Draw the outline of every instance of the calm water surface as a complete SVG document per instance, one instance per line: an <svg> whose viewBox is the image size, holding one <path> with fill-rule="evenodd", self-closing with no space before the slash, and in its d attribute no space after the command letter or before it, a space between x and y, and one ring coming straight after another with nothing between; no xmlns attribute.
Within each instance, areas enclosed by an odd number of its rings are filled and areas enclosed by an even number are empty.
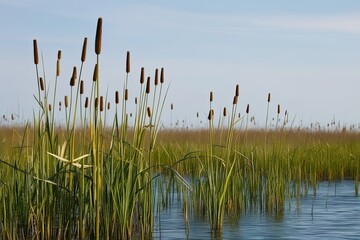
<svg viewBox="0 0 360 240"><path fill-rule="evenodd" d="M223 227L222 239L360 239L360 197L355 197L354 182L350 181L341 181L343 182L329 183L327 182L319 183L316 196L314 197L311 189L308 196L301 198L300 204L296 205L296 200L290 201L286 205L284 214L280 217L270 216L260 213L250 213L242 214L237 221L230 221L225 216L225 221ZM188 234L187 233L181 206L174 202L169 209L162 211L155 216L155 226L154 239L221 239L221 237L212 237L207 219L198 219L190 214L190 228Z"/></svg>

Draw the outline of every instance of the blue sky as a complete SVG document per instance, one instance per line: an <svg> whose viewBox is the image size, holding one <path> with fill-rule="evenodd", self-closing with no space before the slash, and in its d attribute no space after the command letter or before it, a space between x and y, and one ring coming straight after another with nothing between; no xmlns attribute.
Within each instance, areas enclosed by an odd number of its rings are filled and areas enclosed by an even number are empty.
<svg viewBox="0 0 360 240"><path fill-rule="evenodd" d="M95 58L93 47L97 17L103 17L103 50L101 55L103 92L109 89L109 96L113 97L113 91L121 89L125 74L124 70L126 51L131 51L132 69L130 79L137 83L141 67L145 67L146 74L152 77L155 68L165 67L167 81L171 83L167 104L174 103L173 121L178 120L196 124L196 111L205 116L208 109L209 91L214 91L214 109L219 113L224 106L230 107L236 84L240 84L239 112L244 113L246 104L250 104L250 111L260 125L265 123L267 93L272 93L270 116L276 116L277 103L281 105L282 113L286 108L298 126L301 122L307 124L317 121L324 125L334 119L344 124L360 123L360 1L340 0L310 0L294 1L290 0L204 1L107 1L103 3L92 1L8 1L0 0L0 19L1 23L0 42L0 77L4 87L0 88L0 115L19 114L22 119L31 118L36 103L32 95L36 93L36 78L32 52L32 40L36 38L43 55L48 82L54 79L57 50L61 49L63 54L59 93L59 97L68 93L68 85L73 65L79 65L83 38L88 36L88 56L83 80L90 82ZM169 121L169 110L164 115L164 121Z"/></svg>

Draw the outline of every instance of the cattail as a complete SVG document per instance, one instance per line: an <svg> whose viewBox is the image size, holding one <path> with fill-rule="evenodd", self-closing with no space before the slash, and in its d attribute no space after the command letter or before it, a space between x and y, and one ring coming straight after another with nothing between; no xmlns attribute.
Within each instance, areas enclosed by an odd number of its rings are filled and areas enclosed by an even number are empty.
<svg viewBox="0 0 360 240"><path fill-rule="evenodd" d="M210 109L209 112L208 116L208 120L212 120L213 119L213 115L214 113L213 109Z"/></svg>
<svg viewBox="0 0 360 240"><path fill-rule="evenodd" d="M110 110L110 102L108 102L107 105L107 110Z"/></svg>
<svg viewBox="0 0 360 240"><path fill-rule="evenodd" d="M117 90L115 93L115 104L118 104L119 102L119 93Z"/></svg>
<svg viewBox="0 0 360 240"><path fill-rule="evenodd" d="M130 119L132 117L132 113L130 113Z"/></svg>
<svg viewBox="0 0 360 240"><path fill-rule="evenodd" d="M210 95L210 102L214 101L213 100L213 92L211 90Z"/></svg>
<svg viewBox="0 0 360 240"><path fill-rule="evenodd" d="M99 65L95 64L93 75L93 80L94 82L97 81L98 77L98 66Z"/></svg>
<svg viewBox="0 0 360 240"><path fill-rule="evenodd" d="M62 54L61 50L58 50L57 59L60 60L61 60L61 57L62 56L61 52Z"/></svg>
<svg viewBox="0 0 360 240"><path fill-rule="evenodd" d="M128 89L125 89L125 95L124 98L126 102L128 99Z"/></svg>
<svg viewBox="0 0 360 240"><path fill-rule="evenodd" d="M148 77L147 80L146 89L146 93L149 94L150 92L150 77Z"/></svg>
<svg viewBox="0 0 360 240"><path fill-rule="evenodd" d="M35 39L34 38L33 43L34 59L34 64L37 65L39 63L38 52L37 40Z"/></svg>
<svg viewBox="0 0 360 240"><path fill-rule="evenodd" d="M75 81L77 77L77 69L75 65L73 68L73 72L72 76L70 80L70 86L74 86L75 85Z"/></svg>
<svg viewBox="0 0 360 240"><path fill-rule="evenodd" d="M164 68L161 68L160 79L160 83L163 84L164 82Z"/></svg>
<svg viewBox="0 0 360 240"><path fill-rule="evenodd" d="M233 101L233 105L236 105L238 102L238 97L236 96L234 96Z"/></svg>
<svg viewBox="0 0 360 240"><path fill-rule="evenodd" d="M197 118L199 118L199 112L197 112L196 115Z"/></svg>
<svg viewBox="0 0 360 240"><path fill-rule="evenodd" d="M158 69L156 69L155 72L155 76L154 83L156 87L158 84Z"/></svg>
<svg viewBox="0 0 360 240"><path fill-rule="evenodd" d="M144 67L142 67L141 70L140 80L140 84L143 84L144 82Z"/></svg>
<svg viewBox="0 0 360 240"><path fill-rule="evenodd" d="M227 115L227 111L226 107L224 107L223 112L223 116L226 117Z"/></svg>
<svg viewBox="0 0 360 240"><path fill-rule="evenodd" d="M41 91L44 91L45 87L44 89L44 82L42 77L40 77L40 87Z"/></svg>
<svg viewBox="0 0 360 240"><path fill-rule="evenodd" d="M95 43L95 52L98 56L101 52L101 48L102 32L102 18L100 18L102 17L98 18L96 34Z"/></svg>
<svg viewBox="0 0 360 240"><path fill-rule="evenodd" d="M65 96L64 98L64 102L65 108L68 108L68 96Z"/></svg>
<svg viewBox="0 0 360 240"><path fill-rule="evenodd" d="M87 40L86 36L84 39L82 51L81 58L81 62L85 62L86 58L87 41Z"/></svg>
<svg viewBox="0 0 360 240"><path fill-rule="evenodd" d="M239 85L236 85L236 87L235 96L239 97Z"/></svg>
<svg viewBox="0 0 360 240"><path fill-rule="evenodd" d="M277 113L280 114L280 104L278 104L278 106Z"/></svg>
<svg viewBox="0 0 360 240"><path fill-rule="evenodd" d="M130 73L130 53L131 52L127 51L126 62L126 73Z"/></svg>
<svg viewBox="0 0 360 240"><path fill-rule="evenodd" d="M147 114L150 119L151 116L151 108L149 107L147 107Z"/></svg>
<svg viewBox="0 0 360 240"><path fill-rule="evenodd" d="M134 100L136 106L137 103L137 98L136 96Z"/></svg>
<svg viewBox="0 0 360 240"><path fill-rule="evenodd" d="M96 97L94 101L94 106L96 110L98 107L98 97Z"/></svg>
<svg viewBox="0 0 360 240"><path fill-rule="evenodd" d="M240 112L239 114L238 112L238 118L242 117L241 116Z"/></svg>
<svg viewBox="0 0 360 240"><path fill-rule="evenodd" d="M171 103L171 107L170 105L171 110L173 110L173 103Z"/></svg>
<svg viewBox="0 0 360 240"><path fill-rule="evenodd" d="M61 111L61 105L62 107L61 102L61 101L59 101L59 111Z"/></svg>
<svg viewBox="0 0 360 240"><path fill-rule="evenodd" d="M49 111L50 113L52 109L52 105L50 103L48 107Z"/></svg>
<svg viewBox="0 0 360 240"><path fill-rule="evenodd" d="M268 92L268 97L267 101L270 102L271 98L271 94L269 93Z"/></svg>
<svg viewBox="0 0 360 240"><path fill-rule="evenodd" d="M88 97L86 97L84 106L87 110L89 104L89 100Z"/></svg>
<svg viewBox="0 0 360 240"><path fill-rule="evenodd" d="M81 80L80 85L80 94L83 94L84 92L84 82L85 81Z"/></svg>
<svg viewBox="0 0 360 240"><path fill-rule="evenodd" d="M60 61L58 58L56 68L56 76L58 77L60 74Z"/></svg>
<svg viewBox="0 0 360 240"><path fill-rule="evenodd" d="M247 104L246 110L246 114L250 113L249 112L249 104Z"/></svg>
<svg viewBox="0 0 360 240"><path fill-rule="evenodd" d="M100 111L101 113L104 109L104 103L103 96L100 96Z"/></svg>

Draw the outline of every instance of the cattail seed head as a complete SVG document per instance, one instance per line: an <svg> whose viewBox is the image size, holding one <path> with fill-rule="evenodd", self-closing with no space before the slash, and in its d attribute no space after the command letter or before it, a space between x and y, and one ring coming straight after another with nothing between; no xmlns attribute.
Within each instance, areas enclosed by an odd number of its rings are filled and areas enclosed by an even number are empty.
<svg viewBox="0 0 360 240"><path fill-rule="evenodd" d="M164 82L164 68L161 68L160 79L160 83L163 84Z"/></svg>
<svg viewBox="0 0 360 240"><path fill-rule="evenodd" d="M239 93L240 89L239 91L239 85L236 85L236 87L235 96L239 97Z"/></svg>
<svg viewBox="0 0 360 240"><path fill-rule="evenodd" d="M278 104L278 106L277 113L280 114L280 104Z"/></svg>
<svg viewBox="0 0 360 240"><path fill-rule="evenodd" d="M57 60L56 71L56 75L57 77L60 76L60 59Z"/></svg>
<svg viewBox="0 0 360 240"><path fill-rule="evenodd" d="M140 84L143 84L144 82L144 67L141 68L140 80Z"/></svg>
<svg viewBox="0 0 360 240"><path fill-rule="evenodd" d="M150 119L151 116L151 108L149 107L147 107L147 114Z"/></svg>
<svg viewBox="0 0 360 240"><path fill-rule="evenodd" d="M130 73L130 53L131 52L127 51L126 62L126 73Z"/></svg>
<svg viewBox="0 0 360 240"><path fill-rule="evenodd" d="M61 53L62 54L61 50L58 50L57 59L60 60L61 60L61 55L62 57Z"/></svg>
<svg viewBox="0 0 360 240"><path fill-rule="evenodd" d="M137 103L137 98L136 96L134 100L136 106Z"/></svg>
<svg viewBox="0 0 360 240"><path fill-rule="evenodd" d="M110 102L108 102L107 105L107 110L110 110Z"/></svg>
<svg viewBox="0 0 360 240"><path fill-rule="evenodd" d="M42 77L39 78L40 82L40 87L41 91L44 91L45 87L44 86L44 82Z"/></svg>
<svg viewBox="0 0 360 240"><path fill-rule="evenodd" d="M89 100L88 97L86 97L84 106L87 110L89 104Z"/></svg>
<svg viewBox="0 0 360 240"><path fill-rule="evenodd" d="M96 32L95 43L95 52L98 56L101 52L101 48L102 34L102 19L101 17L99 18L98 19Z"/></svg>
<svg viewBox="0 0 360 240"><path fill-rule="evenodd" d="M233 105L236 105L238 102L238 97L236 96L234 96L233 101Z"/></svg>
<svg viewBox="0 0 360 240"><path fill-rule="evenodd" d="M213 118L214 113L213 109L210 109L209 112L208 116L208 120L212 120Z"/></svg>
<svg viewBox="0 0 360 240"><path fill-rule="evenodd" d="M93 75L93 80L94 82L97 81L98 77L98 66L99 65L95 64Z"/></svg>
<svg viewBox="0 0 360 240"><path fill-rule="evenodd" d="M196 117L199 118L199 112L197 112Z"/></svg>
<svg viewBox="0 0 360 240"><path fill-rule="evenodd" d="M96 110L98 107L98 98L97 96L94 100L94 106Z"/></svg>
<svg viewBox="0 0 360 240"><path fill-rule="evenodd" d="M72 78L71 76L70 82L70 86L74 86L75 85L75 81L77 77L77 70L75 66L73 68Z"/></svg>
<svg viewBox="0 0 360 240"><path fill-rule="evenodd" d="M224 107L223 112L223 116L226 117L227 115L227 111L226 107Z"/></svg>
<svg viewBox="0 0 360 240"><path fill-rule="evenodd" d="M249 112L249 104L247 104L246 110L246 114L250 113Z"/></svg>
<svg viewBox="0 0 360 240"><path fill-rule="evenodd" d="M117 90L115 93L115 104L118 104L119 102L119 93Z"/></svg>
<svg viewBox="0 0 360 240"><path fill-rule="evenodd" d="M100 96L100 111L101 113L104 109L104 103L103 96Z"/></svg>
<svg viewBox="0 0 360 240"><path fill-rule="evenodd" d="M146 90L146 94L149 94L150 92L150 77L147 78Z"/></svg>
<svg viewBox="0 0 360 240"><path fill-rule="evenodd" d="M68 96L65 96L64 98L64 102L65 108L68 108Z"/></svg>
<svg viewBox="0 0 360 240"><path fill-rule="evenodd" d="M154 85L157 86L158 84L158 69L155 70L155 74Z"/></svg>
<svg viewBox="0 0 360 240"><path fill-rule="evenodd" d="M50 113L52 109L52 105L50 103L48 107L49 111Z"/></svg>
<svg viewBox="0 0 360 240"><path fill-rule="evenodd" d="M173 110L173 103L171 103L170 109Z"/></svg>
<svg viewBox="0 0 360 240"><path fill-rule="evenodd" d="M34 38L33 43L34 59L34 63L36 66L39 62L38 51L37 40L35 39Z"/></svg>
<svg viewBox="0 0 360 240"><path fill-rule="evenodd" d="M85 81L81 80L80 85L80 93L81 95L84 94L84 82Z"/></svg>
<svg viewBox="0 0 360 240"><path fill-rule="evenodd" d="M125 89L125 95L124 98L126 102L128 99L128 89Z"/></svg>
<svg viewBox="0 0 360 240"><path fill-rule="evenodd" d="M84 39L82 51L81 58L81 62L85 62L86 58L87 41L87 40L86 36Z"/></svg>
<svg viewBox="0 0 360 240"><path fill-rule="evenodd" d="M210 95L210 102L214 101L213 100L213 92L211 90Z"/></svg>
<svg viewBox="0 0 360 240"><path fill-rule="evenodd" d="M271 94L269 93L268 92L268 97L267 102L270 102L271 98Z"/></svg>

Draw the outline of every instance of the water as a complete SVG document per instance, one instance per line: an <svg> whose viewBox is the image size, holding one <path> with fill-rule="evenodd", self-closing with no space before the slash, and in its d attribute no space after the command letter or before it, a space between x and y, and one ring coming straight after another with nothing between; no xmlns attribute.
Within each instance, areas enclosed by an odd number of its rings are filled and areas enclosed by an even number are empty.
<svg viewBox="0 0 360 240"><path fill-rule="evenodd" d="M309 191L309 196L301 198L300 204L296 204L296 200L288 201L286 205L284 213L281 217L271 216L260 213L249 213L243 214L234 222L225 217L225 221L223 227L222 239L360 239L360 197L355 197L354 182L350 181L341 181L343 182L331 183L325 182L319 183L316 196L312 196L312 191ZM161 211L155 218L156 222L155 231L153 235L154 239L221 239L221 237L216 237L212 236L207 219L200 219L190 215L189 223L190 228L187 233L182 209L178 203L174 202L169 209Z"/></svg>

